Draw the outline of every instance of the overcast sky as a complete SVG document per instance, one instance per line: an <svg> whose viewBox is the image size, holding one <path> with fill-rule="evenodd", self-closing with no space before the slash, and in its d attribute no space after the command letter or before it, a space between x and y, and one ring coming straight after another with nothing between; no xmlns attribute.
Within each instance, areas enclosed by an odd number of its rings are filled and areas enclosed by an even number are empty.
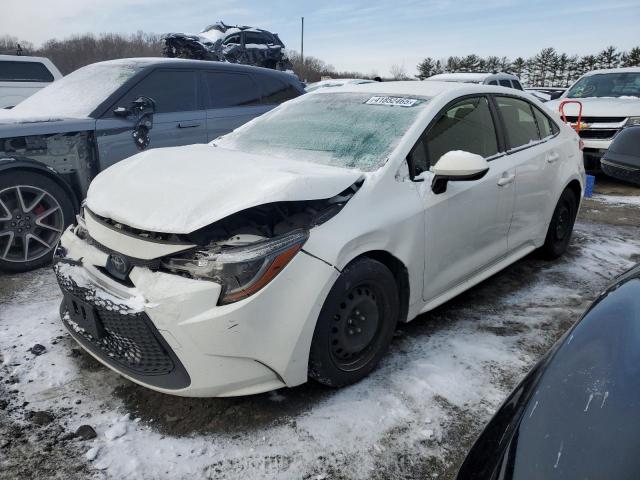
<svg viewBox="0 0 640 480"><path fill-rule="evenodd" d="M130 33L139 30L157 33L176 32L197 32L208 24L221 20L231 24L244 24L261 27L278 33L287 47L300 50L300 17L305 16L305 53L318 57L342 70L354 70L385 75L393 64L404 65L408 73L414 74L416 64L426 56L437 58L471 53L512 57L532 55L542 48L552 46L562 52L581 54L594 53L611 44L623 50L640 44L640 0L521 1L515 0L352 0L296 1L266 0L0 0L0 34L10 34L38 45L51 38L63 38L74 34L110 32Z"/></svg>

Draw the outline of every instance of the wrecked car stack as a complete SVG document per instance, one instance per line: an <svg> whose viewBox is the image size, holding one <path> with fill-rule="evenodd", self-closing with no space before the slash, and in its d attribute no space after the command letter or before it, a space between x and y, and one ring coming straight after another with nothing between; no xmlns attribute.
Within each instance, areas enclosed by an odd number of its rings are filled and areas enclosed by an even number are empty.
<svg viewBox="0 0 640 480"><path fill-rule="evenodd" d="M163 55L172 58L184 58L202 60L209 60L243 64L268 68L285 71L293 69L291 63L284 53L285 46L278 35L262 29L246 26L231 26L219 22L207 27L197 34L171 33L164 35Z"/></svg>

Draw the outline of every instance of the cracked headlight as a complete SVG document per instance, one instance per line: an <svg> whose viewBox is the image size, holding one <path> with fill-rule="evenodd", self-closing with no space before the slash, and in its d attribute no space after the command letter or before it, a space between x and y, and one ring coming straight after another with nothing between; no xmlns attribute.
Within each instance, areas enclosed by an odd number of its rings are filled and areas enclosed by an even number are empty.
<svg viewBox="0 0 640 480"><path fill-rule="evenodd" d="M240 246L217 246L207 249L201 249L191 253L189 257L173 257L163 259L162 263L163 267L173 272L187 274L193 278L211 280L221 284L222 292L219 303L228 304L241 300L257 292L276 277L302 247L308 238L308 232L303 230L297 230L287 234L269 239Z"/></svg>
<svg viewBox="0 0 640 480"><path fill-rule="evenodd" d="M640 125L640 117L629 117L626 123L625 122L625 127L636 126Z"/></svg>
<svg viewBox="0 0 640 480"><path fill-rule="evenodd" d="M81 239L85 240L88 236L88 233L85 220L84 206L80 209L80 213L76 215L76 222L73 228L74 233Z"/></svg>

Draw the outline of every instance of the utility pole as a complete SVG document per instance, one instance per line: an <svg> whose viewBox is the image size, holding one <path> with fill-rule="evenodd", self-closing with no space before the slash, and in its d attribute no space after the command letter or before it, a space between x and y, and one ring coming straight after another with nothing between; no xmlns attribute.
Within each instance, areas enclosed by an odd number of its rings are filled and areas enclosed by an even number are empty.
<svg viewBox="0 0 640 480"><path fill-rule="evenodd" d="M301 60L302 66L304 69L304 17L301 17Z"/></svg>

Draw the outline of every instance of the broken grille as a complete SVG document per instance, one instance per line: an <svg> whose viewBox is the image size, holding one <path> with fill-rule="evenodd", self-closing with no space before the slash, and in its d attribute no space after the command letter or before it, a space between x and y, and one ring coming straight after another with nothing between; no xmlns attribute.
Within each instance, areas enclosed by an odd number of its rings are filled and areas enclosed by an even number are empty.
<svg viewBox="0 0 640 480"><path fill-rule="evenodd" d="M80 343L118 370L135 378L143 376L142 381L169 388L179 388L187 386L190 382L187 373L145 313L132 310L129 306L117 303L109 299L96 296L96 292L91 288L79 286L72 278L57 273L58 282L65 296L61 309L62 321ZM100 325L101 334L96 338L72 320L70 308L75 308L75 301L92 307L95 319ZM164 380L149 378L166 376Z"/></svg>
<svg viewBox="0 0 640 480"><path fill-rule="evenodd" d="M588 123L620 123L626 120L626 117L603 117L585 116L581 116L581 122ZM574 123L578 121L578 116L566 116L567 121Z"/></svg>
<svg viewBox="0 0 640 480"><path fill-rule="evenodd" d="M609 139L614 137L618 133L619 129L585 129L579 131L579 137L586 139Z"/></svg>

